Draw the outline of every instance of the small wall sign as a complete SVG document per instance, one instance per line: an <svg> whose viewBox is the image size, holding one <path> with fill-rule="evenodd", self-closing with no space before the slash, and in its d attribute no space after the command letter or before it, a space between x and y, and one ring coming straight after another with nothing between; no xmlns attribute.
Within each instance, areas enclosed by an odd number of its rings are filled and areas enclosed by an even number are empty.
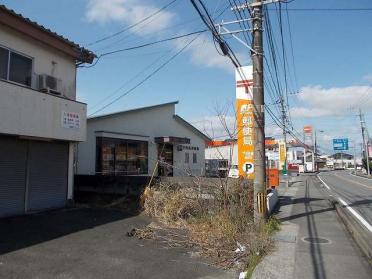
<svg viewBox="0 0 372 279"><path fill-rule="evenodd" d="M61 124L63 128L72 129L79 129L80 127L80 117L79 113L74 112L70 112L62 111L61 120Z"/></svg>

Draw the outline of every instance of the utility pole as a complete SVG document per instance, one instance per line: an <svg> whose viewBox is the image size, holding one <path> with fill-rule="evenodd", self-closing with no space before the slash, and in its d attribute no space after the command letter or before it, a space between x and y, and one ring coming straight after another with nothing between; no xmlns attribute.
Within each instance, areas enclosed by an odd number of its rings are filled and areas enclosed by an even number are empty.
<svg viewBox="0 0 372 279"><path fill-rule="evenodd" d="M255 202L254 206L255 212L255 222L259 223L267 218L266 206L266 176L265 143L265 135L264 94L263 71L263 35L262 22L263 18L262 13L262 0L253 0L252 11L252 24L253 28L252 33L252 46L253 50L251 53L253 68L253 102L255 107L254 114L254 160L255 164L254 181L254 192ZM265 204L264 210L258 206L263 203Z"/></svg>
<svg viewBox="0 0 372 279"><path fill-rule="evenodd" d="M282 93L280 100L282 116L283 130L283 138L285 145L285 156L284 165L282 171L282 173L286 175L287 173L287 140L286 123L286 114L284 100L283 94Z"/></svg>
<svg viewBox="0 0 372 279"><path fill-rule="evenodd" d="M356 174L356 143L357 142L353 141L353 149L354 153L353 151L354 155L353 153L354 159L353 157L354 161L354 174Z"/></svg>
<svg viewBox="0 0 372 279"><path fill-rule="evenodd" d="M316 154L317 150L317 131L315 128L314 135L314 141L313 156L314 154L313 161L313 172L316 172L317 170L316 165L317 167L317 158Z"/></svg>
<svg viewBox="0 0 372 279"><path fill-rule="evenodd" d="M254 106L253 117L253 123L254 135L253 139L254 149L254 219L257 224L266 220L267 216L266 197L266 167L265 144L265 117L263 66L263 16L262 11L263 5L279 2L281 0L253 0L252 3L244 2L246 3L230 8L233 10L242 10L249 9L251 15L251 19L244 19L235 21L225 22L215 25L219 31L219 35L230 35L250 50L253 67L253 102ZM252 24L252 30L247 29L243 29L235 31L231 31L225 26L229 24L240 23L251 20ZM236 33L250 31L252 34L252 46L250 46L238 37L237 38ZM284 136L286 141L286 133L284 128ZM282 108L284 111L284 103Z"/></svg>
<svg viewBox="0 0 372 279"><path fill-rule="evenodd" d="M361 127L362 133L362 138L365 151L364 153L366 161L367 169L367 174L369 177L370 173L369 158L368 142L365 139L365 126L364 115L362 113L361 109L359 109L359 114Z"/></svg>

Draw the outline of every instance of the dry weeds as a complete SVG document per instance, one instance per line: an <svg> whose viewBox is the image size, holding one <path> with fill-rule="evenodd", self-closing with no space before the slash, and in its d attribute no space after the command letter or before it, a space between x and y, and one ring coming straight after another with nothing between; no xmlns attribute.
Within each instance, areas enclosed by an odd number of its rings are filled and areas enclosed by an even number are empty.
<svg viewBox="0 0 372 279"><path fill-rule="evenodd" d="M271 230L265 225L256 226L253 222L253 188L251 184L237 180L236 183L225 183L213 188L196 185L181 186L173 184L158 184L146 190L144 206L146 214L157 219L168 232L160 236L170 245L175 247L180 246L195 247L199 248L201 254L208 257L213 263L226 268L236 267L241 270L246 269L250 261L255 261L269 251L273 245L270 236ZM181 237L173 232L175 228L186 230L186 235Z"/></svg>

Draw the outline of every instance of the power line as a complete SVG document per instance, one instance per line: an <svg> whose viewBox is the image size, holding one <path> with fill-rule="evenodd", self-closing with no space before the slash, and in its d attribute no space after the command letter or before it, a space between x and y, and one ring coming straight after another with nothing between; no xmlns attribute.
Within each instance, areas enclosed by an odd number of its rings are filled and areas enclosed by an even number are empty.
<svg viewBox="0 0 372 279"><path fill-rule="evenodd" d="M228 44L226 42L226 46L227 46L229 50L228 55L231 60L236 68L237 68L241 65L238 58L236 56L234 52ZM190 1L195 4L194 6L197 10L204 23L208 26L211 30L214 35L215 30L214 26L210 27L210 25L201 12L196 5L196 3L192 0ZM278 127L283 128L283 127L280 123L280 121L271 110L271 109L266 106L264 107L267 107L270 112L269 114L277 125ZM290 134L300 142L303 142L291 131L289 131ZM239 75L244 79L244 73L239 72L238 70ZM273 51L273 59L276 61L275 56L275 51ZM221 40L218 36L218 32L216 38L220 40ZM277 82L279 86L279 80L277 76ZM276 70L276 74L278 74L277 69ZM209 12L205 10L206 14L207 13ZM272 49L274 49L273 46ZM276 66L276 62L275 63Z"/></svg>
<svg viewBox="0 0 372 279"><path fill-rule="evenodd" d="M93 64L89 66L81 66L79 67L85 68L89 68L93 67L97 64L100 59L106 56L111 55L122 52L127 51L138 49L154 45L161 43L170 41L182 38L187 37L209 31L206 29L202 30L196 31L176 36L155 41L152 42L126 48L116 50L100 54L94 64Z"/></svg>
<svg viewBox="0 0 372 279"><path fill-rule="evenodd" d="M135 47L136 48L143 47L164 41L170 40L193 35L197 35L179 51L162 64L150 74L148 75L142 80L134 86L122 94L106 105L105 105L88 116L91 116L101 111L117 101L123 97L129 94L134 90L145 82L169 63L174 59L198 38L200 34L206 31L202 30L200 31L192 32L187 34L174 37L150 43ZM161 57L157 59L136 75L133 78L126 82L111 94L102 101L104 101L117 94L125 85L129 83L143 73L150 67L158 62L158 61L165 56L161 56ZM221 11L220 11L216 18L220 16L227 10L229 6L227 6ZM98 62L96 61L95 65ZM112 54L112 52L109 53ZM132 49L134 48L129 48ZM117 52L119 51L114 51Z"/></svg>
<svg viewBox="0 0 372 279"><path fill-rule="evenodd" d="M132 92L137 88L143 84L153 76L167 65L178 56L188 47L198 38L200 34L197 34L195 37L182 48L157 68L138 83L134 86L129 89L119 96L112 101L102 107L91 114L88 116L91 116L103 110L109 106L116 102L125 96L129 95Z"/></svg>
<svg viewBox="0 0 372 279"><path fill-rule="evenodd" d="M342 12L343 11L347 12L358 11L372 11L372 8L288 8L288 11L313 11L315 12L320 11L318 12L327 11L333 11L337 12L338 11ZM271 10L270 8L269 10Z"/></svg>
<svg viewBox="0 0 372 279"><path fill-rule="evenodd" d="M144 73L150 68L157 63L163 58L168 55L168 51L167 53L162 55L154 60L151 64L147 65L139 72L131 78L125 82L118 88L115 91L99 101L96 105L92 106L90 109L92 110L97 107L103 103L107 100L114 96L122 90L125 86L133 81L138 77Z"/></svg>
<svg viewBox="0 0 372 279"><path fill-rule="evenodd" d="M115 32L115 33L104 37L88 44L86 45L89 46L90 46L101 42L112 38L117 36L129 30L142 23L146 21L152 17L155 16L163 11L176 2L178 0L173 0L153 13L137 22L119 31Z"/></svg>
<svg viewBox="0 0 372 279"><path fill-rule="evenodd" d="M160 29L158 29L156 33L158 34L161 31L168 30L177 27L185 25L200 19L201 18L197 17L187 21L176 24L172 24L172 26L168 26L164 28ZM101 48L96 51L97 52L111 47L121 42L127 38L135 35L131 34L129 34L116 41L112 42L112 43ZM221 9L217 9L217 5L213 15L214 13L213 17L215 16L217 18L221 16L229 7L229 5L228 5ZM144 27L146 25L140 25L142 26L135 30L138 31L139 29ZM132 40L130 41L126 41L126 43L135 41L137 40ZM146 24L150 24L154 19L152 20ZM219 14L216 16L216 15L217 11ZM221 1L223 0L219 0Z"/></svg>
<svg viewBox="0 0 372 279"><path fill-rule="evenodd" d="M172 37L155 41L148 43L136 46L120 49L104 53L100 55L100 57L104 57L105 56L114 54L125 51L133 50L150 46L157 44L174 40L190 36L197 34L203 33L209 30L205 29L204 30L200 30Z"/></svg>

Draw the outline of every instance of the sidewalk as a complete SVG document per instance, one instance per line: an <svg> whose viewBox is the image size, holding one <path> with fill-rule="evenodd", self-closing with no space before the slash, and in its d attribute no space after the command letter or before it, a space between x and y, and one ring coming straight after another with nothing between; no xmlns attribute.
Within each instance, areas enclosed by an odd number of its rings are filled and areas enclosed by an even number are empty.
<svg viewBox="0 0 372 279"><path fill-rule="evenodd" d="M276 242L276 250L262 261L257 267L252 278L287 278L300 278L304 279L311 278L324 279L361 278L359 279L369 278L372 270L354 243L350 235L339 218L334 208L327 199L327 193L322 190L316 177L312 175L305 175L294 178L296 182L288 189L280 187L280 207L277 217L282 221L282 230L275 236Z"/></svg>

